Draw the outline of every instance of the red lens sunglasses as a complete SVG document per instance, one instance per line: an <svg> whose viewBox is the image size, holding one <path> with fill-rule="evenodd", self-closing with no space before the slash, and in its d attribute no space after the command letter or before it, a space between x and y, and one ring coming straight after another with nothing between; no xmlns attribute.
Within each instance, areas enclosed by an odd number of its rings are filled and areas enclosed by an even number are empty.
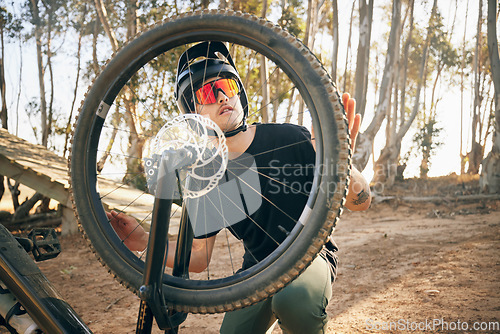
<svg viewBox="0 0 500 334"><path fill-rule="evenodd" d="M195 95L196 102L201 105L212 104L217 102L217 96L220 89L228 98L233 97L239 93L239 86L236 80L227 78L222 78L205 84L200 88L196 90Z"/></svg>

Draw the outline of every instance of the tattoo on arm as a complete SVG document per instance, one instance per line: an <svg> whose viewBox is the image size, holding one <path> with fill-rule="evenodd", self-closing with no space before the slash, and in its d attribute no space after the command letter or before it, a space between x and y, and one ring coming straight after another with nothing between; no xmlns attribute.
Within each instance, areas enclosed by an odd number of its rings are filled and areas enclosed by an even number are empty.
<svg viewBox="0 0 500 334"><path fill-rule="evenodd" d="M364 191L366 190L360 190L362 191L358 193L356 198L353 199L352 203L355 205L359 205L364 203L368 200L369 196L367 192Z"/></svg>

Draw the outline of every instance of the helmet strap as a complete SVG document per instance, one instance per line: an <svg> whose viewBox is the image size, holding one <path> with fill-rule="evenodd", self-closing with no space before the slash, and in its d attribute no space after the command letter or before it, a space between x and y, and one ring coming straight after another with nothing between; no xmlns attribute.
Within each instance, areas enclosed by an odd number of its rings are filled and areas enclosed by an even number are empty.
<svg viewBox="0 0 500 334"><path fill-rule="evenodd" d="M247 130L248 129L248 125L246 124L245 120L244 120L242 125L241 125L237 128L224 133L225 137L231 137L241 132L243 132Z"/></svg>

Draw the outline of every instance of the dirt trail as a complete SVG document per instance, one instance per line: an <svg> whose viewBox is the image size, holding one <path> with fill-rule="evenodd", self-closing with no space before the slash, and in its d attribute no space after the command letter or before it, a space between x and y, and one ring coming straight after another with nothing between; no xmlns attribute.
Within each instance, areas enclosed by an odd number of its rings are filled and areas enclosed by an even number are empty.
<svg viewBox="0 0 500 334"><path fill-rule="evenodd" d="M449 332L455 330L469 333L500 332L500 212L500 201L481 201L467 204L449 203L440 205L399 203L392 202L373 205L367 212L357 213L345 212L335 232L336 240L340 248L339 276L334 286L334 295L327 310L331 318L327 333ZM95 333L134 333L139 299L117 283L97 261L79 235L62 239L63 252L58 258L39 264L43 271ZM223 315L189 315L187 321L182 325L180 333L217 333ZM474 331L473 326L490 326L490 330ZM407 194L411 189L407 186L403 189ZM273 333L282 333L277 328Z"/></svg>

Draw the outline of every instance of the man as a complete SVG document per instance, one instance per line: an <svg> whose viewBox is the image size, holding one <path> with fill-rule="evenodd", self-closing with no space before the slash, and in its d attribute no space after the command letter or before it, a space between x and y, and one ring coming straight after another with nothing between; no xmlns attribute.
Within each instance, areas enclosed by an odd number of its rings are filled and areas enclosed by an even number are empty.
<svg viewBox="0 0 500 334"><path fill-rule="evenodd" d="M228 227L229 231L245 244L245 252L242 270L251 267L273 252L296 223L307 201L308 193L306 185L311 185L313 174L307 167L315 163L315 143L309 132L303 127L287 124L245 124L248 113L248 99L237 70L226 47L219 42L205 42L188 49L180 58L177 72L176 95L179 108L185 113L195 112L214 121L225 134L231 164L245 164L244 160L250 157L255 160L259 176L260 190L264 199L257 210L247 214L247 218ZM335 243L329 242L322 252L298 278L274 296L247 308L226 313L220 333L264 333L277 320L285 333L324 333L328 318L325 310L332 293L331 285L335 278L337 261ZM147 245L148 236L133 218L112 211L108 216L118 235L131 250L143 251ZM218 230L194 238L189 267L189 271L200 272L208 268ZM353 166L350 184L345 205L350 210L366 210L370 204L370 191L367 182ZM353 147L358 133L361 119L360 115L355 115L355 101L345 93L342 98L346 110ZM167 266L173 266L174 251L167 254ZM302 172L289 173L285 166L297 166ZM169 249L175 249L174 245L169 245ZM201 60L192 61L203 55Z"/></svg>

